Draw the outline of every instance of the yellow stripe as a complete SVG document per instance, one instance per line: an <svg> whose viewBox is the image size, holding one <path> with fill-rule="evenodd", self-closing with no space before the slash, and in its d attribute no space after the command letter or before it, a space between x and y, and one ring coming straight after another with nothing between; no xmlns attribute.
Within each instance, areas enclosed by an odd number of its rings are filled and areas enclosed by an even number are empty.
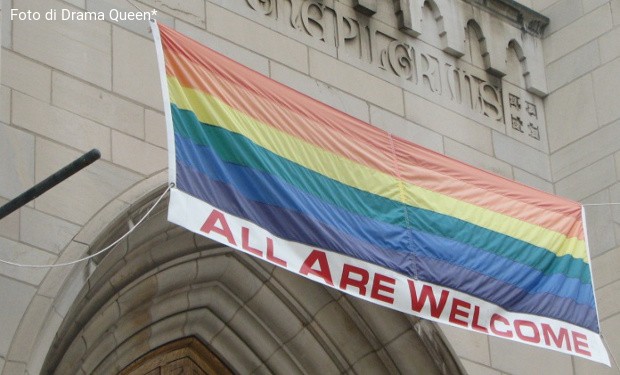
<svg viewBox="0 0 620 375"><path fill-rule="evenodd" d="M558 256L567 255L588 262L584 241L576 238L568 238L563 234L469 203L405 182L403 182L408 198L404 203L399 190L399 181L396 177L362 165L336 154L332 153L259 121L198 90L182 87L176 78L169 76L168 81L171 100L177 107L193 111L201 122L219 126L233 132L244 135L258 145L302 166L352 187L415 207L429 210L456 218L496 232L501 233L551 251Z"/></svg>
<svg viewBox="0 0 620 375"><path fill-rule="evenodd" d="M233 132L244 135L255 143L285 158L328 177L359 189L400 202L398 198L398 181L395 177L354 162L342 156L332 153L261 122L237 110L198 90L182 87L174 77L168 77L171 102L181 109L188 109L195 113L201 122L219 126Z"/></svg>
<svg viewBox="0 0 620 375"><path fill-rule="evenodd" d="M570 255L574 258L588 262L584 241L574 237L568 237L563 234L506 215L438 193L430 191L415 185L405 183L405 187L407 199L405 204L426 209L456 218L496 232L501 233L551 251L557 256Z"/></svg>

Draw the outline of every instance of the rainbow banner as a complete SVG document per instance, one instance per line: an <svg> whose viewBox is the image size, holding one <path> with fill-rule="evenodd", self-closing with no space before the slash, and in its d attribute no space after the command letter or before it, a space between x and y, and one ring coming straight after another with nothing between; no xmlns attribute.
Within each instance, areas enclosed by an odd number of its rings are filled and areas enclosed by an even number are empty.
<svg viewBox="0 0 620 375"><path fill-rule="evenodd" d="M326 285L383 306L439 322L595 360L609 365L607 353L601 342L581 205L519 184L453 160L388 133L327 106L223 56L169 28L153 23L161 70L169 139L170 181L176 184L170 195L169 220L192 231Z"/></svg>

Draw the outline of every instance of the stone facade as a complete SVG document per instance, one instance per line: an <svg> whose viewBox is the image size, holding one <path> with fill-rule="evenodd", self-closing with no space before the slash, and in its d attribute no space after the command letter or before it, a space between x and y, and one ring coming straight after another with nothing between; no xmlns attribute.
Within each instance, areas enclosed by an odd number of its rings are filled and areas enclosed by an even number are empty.
<svg viewBox="0 0 620 375"><path fill-rule="evenodd" d="M40 264L70 261L97 251L133 227L166 184L167 155L161 95L152 39L145 19L150 16L260 72L351 115L431 149L505 177L585 203L620 202L620 97L615 92L620 86L620 0L393 0L3 0L0 66L0 205L94 147L101 151L102 159L0 222L0 258L14 262ZM619 374L620 370L563 355L404 316L339 294L192 235L165 222L165 203L135 232L112 249L107 256L70 267L25 269L0 263L0 373L114 373L164 343L187 336L199 336L228 366L241 373L342 373ZM620 272L620 206L587 206L590 249L603 334L613 355L620 358Z"/></svg>

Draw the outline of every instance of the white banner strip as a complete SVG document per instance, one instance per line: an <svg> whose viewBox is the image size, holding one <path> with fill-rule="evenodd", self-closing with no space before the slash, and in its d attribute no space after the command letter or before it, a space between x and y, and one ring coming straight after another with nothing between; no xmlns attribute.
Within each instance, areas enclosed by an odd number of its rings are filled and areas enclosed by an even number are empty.
<svg viewBox="0 0 620 375"><path fill-rule="evenodd" d="M177 189L172 189L168 216L168 220L223 244L264 260L315 281L377 304L409 314L461 328L582 357L610 366L609 358L600 336L594 332L565 322L529 314L509 312L491 303L451 289L407 277L391 270L363 261L336 253L279 238L253 223L222 211Z"/></svg>

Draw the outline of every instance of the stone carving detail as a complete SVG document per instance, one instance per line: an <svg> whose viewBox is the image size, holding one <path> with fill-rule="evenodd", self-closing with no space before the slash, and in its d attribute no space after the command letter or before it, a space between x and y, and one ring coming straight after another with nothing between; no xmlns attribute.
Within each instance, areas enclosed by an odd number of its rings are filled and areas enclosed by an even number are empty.
<svg viewBox="0 0 620 375"><path fill-rule="evenodd" d="M535 147L543 147L545 137L544 122L536 103L540 103L538 98L532 95L531 87L522 88L515 86L491 73L492 69L483 70L460 61L454 54L447 51L444 45L431 46L417 38L410 32L404 33L383 22L375 22L369 12L360 11L360 7L374 8L375 0L354 0L354 8L338 1L312 0L246 0L247 6L263 17L262 22L268 26L283 30L288 28L300 32L295 37L341 60L346 61L372 74L399 85L404 89L442 106L452 106L461 114L499 130L503 131ZM404 4L424 3L423 0L393 1L401 22L403 17L412 17L412 6L405 9ZM449 10L446 0L437 0L433 3ZM498 44L489 39L487 45ZM464 0L477 4L477 0ZM487 0L495 3L504 0Z"/></svg>
<svg viewBox="0 0 620 375"><path fill-rule="evenodd" d="M532 103L526 101L526 110L528 114L532 117L537 119L538 118L537 114L536 105L535 105Z"/></svg>
<svg viewBox="0 0 620 375"><path fill-rule="evenodd" d="M270 15L275 13L276 0L246 0L247 4L254 10L260 12L265 15Z"/></svg>
<svg viewBox="0 0 620 375"><path fill-rule="evenodd" d="M511 115L511 120L512 128L522 133L524 132L523 127L523 123L519 117L517 116Z"/></svg>
<svg viewBox="0 0 620 375"><path fill-rule="evenodd" d="M538 13L515 1L509 0L464 0L465 2L485 7L490 11L503 17L520 29L537 37L542 37L544 30L550 21L548 17ZM402 2L407 0L398 0Z"/></svg>
<svg viewBox="0 0 620 375"><path fill-rule="evenodd" d="M327 27L326 23L327 19L325 12L325 7L323 4L313 1L307 1L302 3L300 11L300 19L305 32L314 37L322 41L325 41Z"/></svg>
<svg viewBox="0 0 620 375"><path fill-rule="evenodd" d="M529 130L529 136L537 140L540 140L540 132L539 128L538 123L537 109L535 104L526 101L526 111L529 116L528 128Z"/></svg>
<svg viewBox="0 0 620 375"><path fill-rule="evenodd" d="M384 25L370 22L368 17L352 12L350 8L334 3L333 8L320 0L245 0L252 9L279 22L288 22L290 27L321 43L327 48L335 48L341 58L358 59L367 65L369 70L376 69L388 73L405 84L404 88L416 93L434 95L435 101L442 102L449 101L459 105L475 115L482 115L496 122L502 122L504 117L501 97L501 81L489 82L485 74L468 72L463 67L457 67L452 57L446 56L440 51L424 46L418 46L419 42Z"/></svg>
<svg viewBox="0 0 620 375"><path fill-rule="evenodd" d="M355 9L365 14L370 16L377 12L377 0L354 0L353 4Z"/></svg>
<svg viewBox="0 0 620 375"><path fill-rule="evenodd" d="M397 40L391 41L386 49L382 51L381 67L385 69L388 64L394 73L398 76L405 79L411 79L415 71L413 58L413 48L408 45Z"/></svg>
<svg viewBox="0 0 620 375"><path fill-rule="evenodd" d="M513 93L508 93L508 101L510 106L511 128L530 137L531 138L537 141L541 141L540 127L537 106L533 103L522 98Z"/></svg>
<svg viewBox="0 0 620 375"><path fill-rule="evenodd" d="M540 134L539 127L533 123L529 122L531 123L528 123L529 135L530 137L540 141Z"/></svg>
<svg viewBox="0 0 620 375"><path fill-rule="evenodd" d="M512 109L513 107L516 111L520 111L521 108L520 99L519 97L513 94L509 94L509 103L511 107Z"/></svg>

